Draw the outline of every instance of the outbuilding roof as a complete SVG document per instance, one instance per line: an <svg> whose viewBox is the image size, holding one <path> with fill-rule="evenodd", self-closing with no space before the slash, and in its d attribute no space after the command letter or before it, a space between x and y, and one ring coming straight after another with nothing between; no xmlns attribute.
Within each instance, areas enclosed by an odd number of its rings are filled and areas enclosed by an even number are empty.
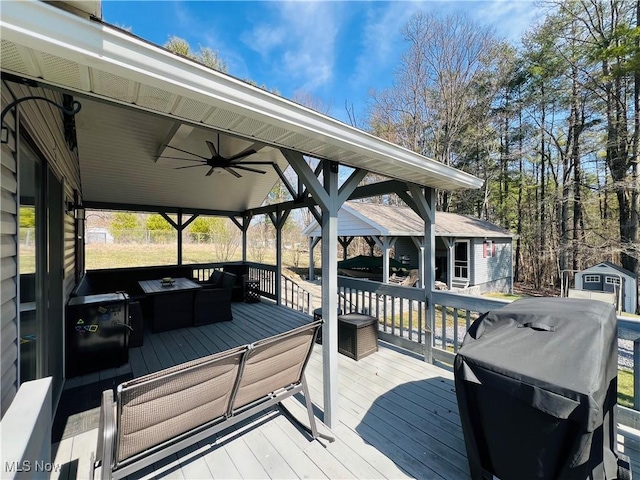
<svg viewBox="0 0 640 480"><path fill-rule="evenodd" d="M344 204L338 215L338 236L365 236L370 235L393 236L424 236L424 220L410 208L403 206L393 206L350 201ZM509 231L489 222L471 216L445 212L436 212L435 219L435 236L468 237L511 238L515 236ZM308 236L320 236L320 227L315 221L305 229L303 233Z"/></svg>
<svg viewBox="0 0 640 480"><path fill-rule="evenodd" d="M637 279L637 275L634 273L622 267L608 261L604 261L583 270L579 273L588 273L593 272L600 271L601 268L609 268L614 270L621 274L628 276L634 279Z"/></svg>

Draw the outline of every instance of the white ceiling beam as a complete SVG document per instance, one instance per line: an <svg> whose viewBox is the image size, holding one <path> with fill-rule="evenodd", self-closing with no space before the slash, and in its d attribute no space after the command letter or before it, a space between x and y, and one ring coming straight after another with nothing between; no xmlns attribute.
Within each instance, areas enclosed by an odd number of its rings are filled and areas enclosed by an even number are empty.
<svg viewBox="0 0 640 480"><path fill-rule="evenodd" d="M330 204L330 199L329 195L306 161L301 153L286 149L281 149L282 153L300 178L302 179L307 188L320 206L324 209L328 209Z"/></svg>
<svg viewBox="0 0 640 480"><path fill-rule="evenodd" d="M171 146L179 148L183 148L182 146L188 137L193 131L195 127L182 123L176 123L166 138L159 147L155 160L157 162L160 156L176 156L177 151L169 147Z"/></svg>

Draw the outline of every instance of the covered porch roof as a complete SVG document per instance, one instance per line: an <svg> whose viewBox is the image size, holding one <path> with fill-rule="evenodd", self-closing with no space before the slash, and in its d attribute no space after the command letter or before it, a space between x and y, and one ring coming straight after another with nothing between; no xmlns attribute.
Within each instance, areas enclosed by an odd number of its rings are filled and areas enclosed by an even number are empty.
<svg viewBox="0 0 640 480"><path fill-rule="evenodd" d="M2 70L72 94L84 107L76 118L84 201L238 212L259 207L279 177L270 166L264 175L247 172L239 179L224 171L205 178L206 168L175 170L178 161L158 159L159 154L168 155L166 144L202 155L208 155L205 139L217 144L222 156L230 156L250 147L258 151L250 160L272 161L282 167L287 165L283 152L294 151L320 159L326 159L407 182L444 190L457 190L481 187L482 180L383 140L281 97L172 53L97 19L85 19L43 2L7 2L0 20L2 31Z"/></svg>

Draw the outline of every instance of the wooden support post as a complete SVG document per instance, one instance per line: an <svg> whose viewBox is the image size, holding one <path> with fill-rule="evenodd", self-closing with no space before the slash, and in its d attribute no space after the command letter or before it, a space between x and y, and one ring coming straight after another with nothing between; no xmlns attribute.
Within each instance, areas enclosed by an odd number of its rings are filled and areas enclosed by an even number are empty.
<svg viewBox="0 0 640 480"><path fill-rule="evenodd" d="M242 234L242 262L246 264L247 258L247 243L248 241L247 234L250 223L252 219L252 214L245 212L242 217L242 221L237 220L235 217L231 216L229 217L236 226L241 230Z"/></svg>
<svg viewBox="0 0 640 480"><path fill-rule="evenodd" d="M282 233L282 229L288 217L290 210L285 210L283 211L278 211L268 214L276 230L276 293L276 301L277 305L282 305Z"/></svg>
<svg viewBox="0 0 640 480"><path fill-rule="evenodd" d="M383 265L383 276L382 283L389 283L389 256L390 250L394 245L398 237L379 236L381 237L372 237L376 243L382 251Z"/></svg>
<svg viewBox="0 0 640 480"><path fill-rule="evenodd" d="M418 261L419 276L418 283L419 288L425 288L425 272L426 268L425 261L425 252L426 248L424 242L424 237L411 237L412 240L417 249Z"/></svg>
<svg viewBox="0 0 640 480"><path fill-rule="evenodd" d="M299 152L282 149L283 154L297 174L304 182L308 190L321 208L322 212L321 224L322 228L322 309L325 322L323 326L323 367L324 423L330 428L336 428L339 422L337 357L338 353L338 334L337 309L338 305L337 268L337 248L338 210L354 191L367 172L362 170L356 169L339 189L338 186L338 163L327 160L321 161L324 184L320 183L317 177L319 168L315 174Z"/></svg>
<svg viewBox="0 0 640 480"><path fill-rule="evenodd" d="M353 236L349 237L343 236L342 237L338 237L338 240L343 249L343 260L347 259L348 252L348 248L354 238Z"/></svg>
<svg viewBox="0 0 640 480"><path fill-rule="evenodd" d="M179 207L177 215L177 264L182 266L183 260L183 241L182 237L183 231L182 223L183 223L182 213L182 209Z"/></svg>
<svg viewBox="0 0 640 480"><path fill-rule="evenodd" d="M315 246L320 242L321 237L309 237L309 278L308 276L309 281L313 281L315 278L315 267L314 250Z"/></svg>
<svg viewBox="0 0 640 480"><path fill-rule="evenodd" d="M445 237L444 240L447 247L447 283L447 287L450 291L452 288L452 280L454 275L455 263L455 239L452 237Z"/></svg>
<svg viewBox="0 0 640 480"><path fill-rule="evenodd" d="M328 205L323 209L322 216L322 310L326 323L323 327L323 376L330 381L325 382L324 400L325 410L325 423L331 428L336 427L338 423L338 357L338 321L337 317L338 301L337 275L338 217L339 205L337 200L338 192L338 179L337 164L332 165L331 161L323 161L324 188L328 195Z"/></svg>
<svg viewBox="0 0 640 480"><path fill-rule="evenodd" d="M370 252L370 256L374 256L374 247L376 243L374 239L372 237L368 236L366 237L364 237L367 244L368 244Z"/></svg>
<svg viewBox="0 0 640 480"><path fill-rule="evenodd" d="M433 303L433 293L435 277L435 211L436 203L435 190L428 187L421 187L415 184L407 183L407 185L410 195L404 194L405 201L424 219L424 237L423 241L424 249L424 283L423 288L425 289L426 299L428 305L427 310L429 328L433 333L435 326L435 311ZM425 360L430 361L432 354L425 354ZM432 348L432 344L426 347Z"/></svg>

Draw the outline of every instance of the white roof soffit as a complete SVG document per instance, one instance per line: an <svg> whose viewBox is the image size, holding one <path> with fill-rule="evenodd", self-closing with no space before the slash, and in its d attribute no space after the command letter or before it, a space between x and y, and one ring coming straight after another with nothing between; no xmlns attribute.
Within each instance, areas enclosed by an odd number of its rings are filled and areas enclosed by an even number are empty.
<svg viewBox="0 0 640 480"><path fill-rule="evenodd" d="M302 106L233 78L172 54L127 33L95 21L89 21L38 1L3 2L0 22L2 50L2 70L10 72L70 91L93 95L119 103L123 103L178 119L294 150L314 157L328 159L390 177L445 190L459 190L482 187L481 179L395 145Z"/></svg>

